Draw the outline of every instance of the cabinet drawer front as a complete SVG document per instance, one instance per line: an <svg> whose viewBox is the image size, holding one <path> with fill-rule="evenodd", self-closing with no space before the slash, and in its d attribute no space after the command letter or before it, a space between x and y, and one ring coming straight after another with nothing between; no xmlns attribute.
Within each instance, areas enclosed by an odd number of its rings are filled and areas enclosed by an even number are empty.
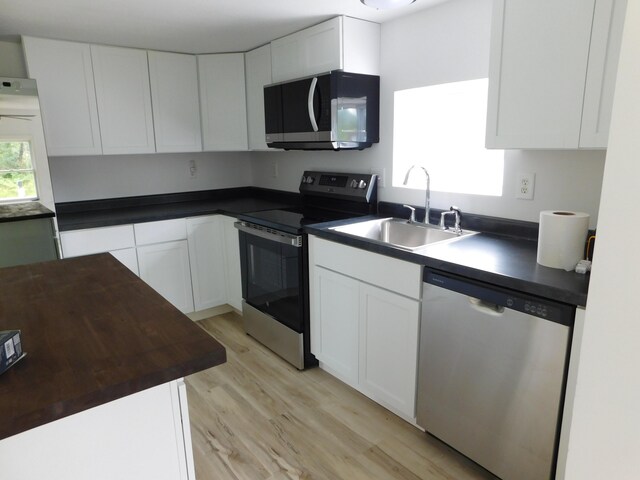
<svg viewBox="0 0 640 480"><path fill-rule="evenodd" d="M420 265L393 258L310 236L310 261L326 268L397 293L419 300L421 296L421 274L422 266Z"/></svg>
<svg viewBox="0 0 640 480"><path fill-rule="evenodd" d="M121 225L117 226L87 229L64 232L59 233L62 246L63 256L67 258L129 248L135 246L134 234L132 225Z"/></svg>
<svg viewBox="0 0 640 480"><path fill-rule="evenodd" d="M186 221L183 217L180 219L175 219L153 222L142 223L134 225L136 245L144 245L170 241L183 240L187 238Z"/></svg>

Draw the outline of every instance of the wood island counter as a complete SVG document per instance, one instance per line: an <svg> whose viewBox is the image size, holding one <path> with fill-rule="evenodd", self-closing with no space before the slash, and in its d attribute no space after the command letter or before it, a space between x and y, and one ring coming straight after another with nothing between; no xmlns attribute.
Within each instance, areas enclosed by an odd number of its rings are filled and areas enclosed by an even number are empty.
<svg viewBox="0 0 640 480"><path fill-rule="evenodd" d="M27 357L0 376L0 465L6 478L91 479L113 478L193 479L191 443L185 387L181 377L224 363L227 357L224 348L108 253L0 269L0 330L21 330L22 345Z"/></svg>

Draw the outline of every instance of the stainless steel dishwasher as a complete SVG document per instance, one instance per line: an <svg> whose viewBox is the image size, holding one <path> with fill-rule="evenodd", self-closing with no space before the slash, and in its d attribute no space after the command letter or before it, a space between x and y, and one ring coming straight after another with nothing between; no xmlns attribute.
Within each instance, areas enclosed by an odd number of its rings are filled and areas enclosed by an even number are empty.
<svg viewBox="0 0 640 480"><path fill-rule="evenodd" d="M431 434L440 439L499 477L508 480L550 479L554 476L569 350L572 333L575 307L425 269L424 276L418 378L417 423Z"/></svg>

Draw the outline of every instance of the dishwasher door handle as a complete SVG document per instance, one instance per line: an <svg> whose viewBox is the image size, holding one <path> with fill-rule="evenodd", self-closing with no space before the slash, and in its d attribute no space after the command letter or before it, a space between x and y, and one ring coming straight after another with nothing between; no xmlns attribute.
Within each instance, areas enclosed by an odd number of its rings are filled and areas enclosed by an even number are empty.
<svg viewBox="0 0 640 480"><path fill-rule="evenodd" d="M470 305L473 309L477 311L488 315L497 316L502 316L505 310L504 306L485 301L481 299L473 297L468 297Z"/></svg>

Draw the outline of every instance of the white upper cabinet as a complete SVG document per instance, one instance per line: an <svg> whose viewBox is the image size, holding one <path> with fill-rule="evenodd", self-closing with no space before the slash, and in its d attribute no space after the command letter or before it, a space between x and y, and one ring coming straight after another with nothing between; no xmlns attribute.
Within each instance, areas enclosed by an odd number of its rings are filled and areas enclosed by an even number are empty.
<svg viewBox="0 0 640 480"><path fill-rule="evenodd" d="M272 68L272 81L278 82L339 69L356 73L379 74L380 40L380 24L341 16L271 42Z"/></svg>
<svg viewBox="0 0 640 480"><path fill-rule="evenodd" d="M264 86L272 83L271 50L271 45L269 44L245 53L246 98L247 104L247 119L249 150L269 150L265 140Z"/></svg>
<svg viewBox="0 0 640 480"><path fill-rule="evenodd" d="M491 53L489 73L489 95L486 144L490 148L577 148L579 136L594 0L495 0L492 23Z"/></svg>
<svg viewBox="0 0 640 480"><path fill-rule="evenodd" d="M156 150L158 152L194 152L202 150L198 85L197 62L194 55L149 51L148 56Z"/></svg>
<svg viewBox="0 0 640 480"><path fill-rule="evenodd" d="M248 150L245 87L245 76L244 53L236 54L222 54L198 55L198 66L200 90L200 101L203 137L203 146L205 151L231 151Z"/></svg>
<svg viewBox="0 0 640 480"><path fill-rule="evenodd" d="M29 78L36 78L48 153L51 156L82 155L98 155L102 153L96 98L94 84L90 46L85 44L28 37L22 38Z"/></svg>
<svg viewBox="0 0 640 480"><path fill-rule="evenodd" d="M91 52L100 122L102 145L104 154L120 154L151 153L155 152L155 147L147 55L147 51L127 48L91 45Z"/></svg>
<svg viewBox="0 0 640 480"><path fill-rule="evenodd" d="M580 140L580 148L606 148L608 139L616 77L627 0L596 0L588 67L585 89Z"/></svg>
<svg viewBox="0 0 640 480"><path fill-rule="evenodd" d="M495 0L493 13L486 142L487 148L568 149L606 147L624 10L623 2L612 0Z"/></svg>

